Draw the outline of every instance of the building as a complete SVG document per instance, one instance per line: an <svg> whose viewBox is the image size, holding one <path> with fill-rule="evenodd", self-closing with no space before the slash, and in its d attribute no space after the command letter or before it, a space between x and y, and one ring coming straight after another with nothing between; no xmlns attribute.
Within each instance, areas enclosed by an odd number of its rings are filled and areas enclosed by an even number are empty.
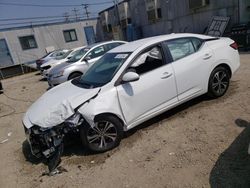
<svg viewBox="0 0 250 188"><path fill-rule="evenodd" d="M50 51L58 49L69 49L86 45L96 42L96 31L97 19L80 20L69 22L54 23L30 26L26 26L4 29L0 29L0 67L4 67L13 65L26 63L30 62L34 62L36 59L40 58Z"/></svg>
<svg viewBox="0 0 250 188"><path fill-rule="evenodd" d="M250 22L250 0L240 0L239 2L239 6L241 11L240 12L240 19L241 23L248 22Z"/></svg>
<svg viewBox="0 0 250 188"><path fill-rule="evenodd" d="M113 6L99 13L100 19L100 23L104 29L102 35L103 39L117 38L118 36L122 39L128 40L128 41L151 36L163 34L182 32L204 33L208 26L214 16L228 17L230 18L229 27L240 22L245 22L250 21L250 0L174 0L126 0L121 2L117 6ZM112 20L112 18L119 19L117 20Z"/></svg>

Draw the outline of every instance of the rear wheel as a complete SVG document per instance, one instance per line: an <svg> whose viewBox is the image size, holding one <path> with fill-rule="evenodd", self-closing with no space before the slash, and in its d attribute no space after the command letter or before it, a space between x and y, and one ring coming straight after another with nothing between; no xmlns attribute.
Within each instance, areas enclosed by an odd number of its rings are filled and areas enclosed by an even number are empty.
<svg viewBox="0 0 250 188"><path fill-rule="evenodd" d="M111 115L101 115L95 118L95 124L92 128L89 124L86 123L82 126L81 131L81 138L84 146L91 150L91 151L98 152L104 152L112 149L119 145L123 135L123 127L121 122L115 117Z"/></svg>
<svg viewBox="0 0 250 188"><path fill-rule="evenodd" d="M72 80L73 79L81 76L82 74L83 73L76 72L71 74L70 75L68 78L68 80Z"/></svg>
<svg viewBox="0 0 250 188"><path fill-rule="evenodd" d="M222 67L218 67L214 69L210 76L208 88L208 95L213 98L217 98L223 96L226 92L229 86L230 80L230 76L229 72L226 68Z"/></svg>

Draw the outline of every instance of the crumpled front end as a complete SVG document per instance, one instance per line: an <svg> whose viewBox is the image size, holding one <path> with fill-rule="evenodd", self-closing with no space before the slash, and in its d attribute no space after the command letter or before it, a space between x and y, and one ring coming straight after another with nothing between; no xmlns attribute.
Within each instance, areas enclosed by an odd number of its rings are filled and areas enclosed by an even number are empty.
<svg viewBox="0 0 250 188"><path fill-rule="evenodd" d="M39 158L43 156L46 158L50 158L55 152L58 146L59 147L63 142L63 140L64 136L70 132L79 132L79 126L83 123L83 119L80 114L76 113L65 121L65 122L53 127L47 128L45 128L35 125L30 126L29 123L31 124L30 121L27 125L27 120L25 117L23 122L25 131L26 137L31 147L32 154Z"/></svg>
<svg viewBox="0 0 250 188"><path fill-rule="evenodd" d="M59 164L61 160L61 156L63 152L64 145L63 144L64 137L69 133L75 133L79 132L80 126L83 122L84 120L80 114L76 113L69 118L63 123L53 127L47 128L40 127L36 125L34 125L30 126L25 117L23 122L26 136L28 142L29 142L32 154L38 158L44 157L43 158L47 159L48 166L49 170L49 175L53 175L56 174L56 169Z"/></svg>

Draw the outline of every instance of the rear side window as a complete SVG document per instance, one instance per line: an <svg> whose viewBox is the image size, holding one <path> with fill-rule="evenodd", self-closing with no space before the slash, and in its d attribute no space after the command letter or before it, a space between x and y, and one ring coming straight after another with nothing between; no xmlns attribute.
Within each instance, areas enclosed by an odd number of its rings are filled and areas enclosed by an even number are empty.
<svg viewBox="0 0 250 188"><path fill-rule="evenodd" d="M197 38L192 38L191 40L193 44L196 51L198 51L202 45L203 42L199 39Z"/></svg>
<svg viewBox="0 0 250 188"><path fill-rule="evenodd" d="M165 42L164 41L164 45L167 45L168 48L174 61L178 60L192 54L196 52L195 48L191 40L192 39L185 38L183 39L177 39Z"/></svg>

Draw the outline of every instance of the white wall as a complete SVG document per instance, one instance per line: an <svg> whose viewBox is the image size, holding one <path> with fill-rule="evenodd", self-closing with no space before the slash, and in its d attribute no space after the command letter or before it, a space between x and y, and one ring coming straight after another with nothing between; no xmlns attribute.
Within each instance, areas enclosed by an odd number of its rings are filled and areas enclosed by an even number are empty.
<svg viewBox="0 0 250 188"><path fill-rule="evenodd" d="M87 45L87 42L84 30L84 27L89 26L93 26L96 33L96 28L97 20L93 18L92 20L67 23L50 25L44 26L35 26L32 28L25 28L15 29L0 31L0 39L5 39L7 43L10 53L14 62L14 64L18 64L23 63L34 61L39 58L45 55L46 51L45 52L46 47L53 46L57 49L69 49L82 46ZM33 49L23 50L18 37L27 36L29 35L34 35L38 47ZM63 30L76 29L77 41L69 42L65 42Z"/></svg>

